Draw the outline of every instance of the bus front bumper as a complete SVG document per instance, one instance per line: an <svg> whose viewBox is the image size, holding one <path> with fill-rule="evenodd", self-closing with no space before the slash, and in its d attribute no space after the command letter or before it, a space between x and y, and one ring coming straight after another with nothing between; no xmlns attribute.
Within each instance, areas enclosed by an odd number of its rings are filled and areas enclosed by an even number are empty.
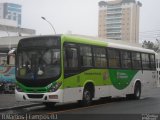
<svg viewBox="0 0 160 120"><path fill-rule="evenodd" d="M16 89L15 92L15 96L17 101L23 101L38 102L63 102L63 90L60 89L55 92L41 93L32 93L18 92Z"/></svg>

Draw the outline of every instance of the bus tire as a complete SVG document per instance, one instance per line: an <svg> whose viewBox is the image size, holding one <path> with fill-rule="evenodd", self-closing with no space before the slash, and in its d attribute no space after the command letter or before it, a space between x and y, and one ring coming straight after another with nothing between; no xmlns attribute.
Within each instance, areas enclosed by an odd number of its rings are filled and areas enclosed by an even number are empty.
<svg viewBox="0 0 160 120"><path fill-rule="evenodd" d="M56 103L52 102L43 102L44 105L48 108L54 108Z"/></svg>
<svg viewBox="0 0 160 120"><path fill-rule="evenodd" d="M133 99L139 100L141 96L141 83L140 82L136 82L134 90Z"/></svg>
<svg viewBox="0 0 160 120"><path fill-rule="evenodd" d="M93 95L92 96L93 92L91 88L90 90L89 87L85 87L83 93L83 99L80 101L79 102L80 105L83 106L89 106L90 105L92 101Z"/></svg>

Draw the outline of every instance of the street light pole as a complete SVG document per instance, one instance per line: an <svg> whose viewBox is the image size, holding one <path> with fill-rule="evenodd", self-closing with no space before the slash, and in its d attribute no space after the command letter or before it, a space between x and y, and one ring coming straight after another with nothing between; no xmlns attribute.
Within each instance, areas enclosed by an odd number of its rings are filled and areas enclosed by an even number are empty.
<svg viewBox="0 0 160 120"><path fill-rule="evenodd" d="M54 31L55 35L56 33L55 29L50 21L48 21L45 17L41 17L42 19L46 21L46 22L50 24L50 25Z"/></svg>

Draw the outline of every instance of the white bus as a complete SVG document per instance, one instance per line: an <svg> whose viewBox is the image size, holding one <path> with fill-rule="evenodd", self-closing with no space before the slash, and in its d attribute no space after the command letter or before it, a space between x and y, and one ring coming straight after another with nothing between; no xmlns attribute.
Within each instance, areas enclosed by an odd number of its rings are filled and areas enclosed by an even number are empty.
<svg viewBox="0 0 160 120"><path fill-rule="evenodd" d="M129 97L131 96L135 99L140 99L142 93L153 88L157 86L156 67L155 56L155 52L152 50L145 49L138 47L113 43L109 41L102 41L98 39L88 38L71 35L57 35L53 36L40 36L21 39L18 44L16 58L16 80L17 86L15 91L17 100L20 101L33 101L44 102L48 106L56 104L54 103L76 101L84 105L89 105L93 99L96 99L104 97L118 97L116 96L125 97Z"/></svg>

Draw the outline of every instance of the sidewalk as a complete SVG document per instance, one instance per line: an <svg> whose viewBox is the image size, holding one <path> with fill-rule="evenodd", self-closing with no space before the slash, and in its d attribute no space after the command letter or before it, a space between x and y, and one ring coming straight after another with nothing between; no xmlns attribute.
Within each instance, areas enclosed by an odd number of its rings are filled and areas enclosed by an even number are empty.
<svg viewBox="0 0 160 120"><path fill-rule="evenodd" d="M2 111L12 109L21 108L25 107L29 107L41 105L41 103L37 103L27 102L17 102L15 98L15 95L13 94L0 94L0 111Z"/></svg>

